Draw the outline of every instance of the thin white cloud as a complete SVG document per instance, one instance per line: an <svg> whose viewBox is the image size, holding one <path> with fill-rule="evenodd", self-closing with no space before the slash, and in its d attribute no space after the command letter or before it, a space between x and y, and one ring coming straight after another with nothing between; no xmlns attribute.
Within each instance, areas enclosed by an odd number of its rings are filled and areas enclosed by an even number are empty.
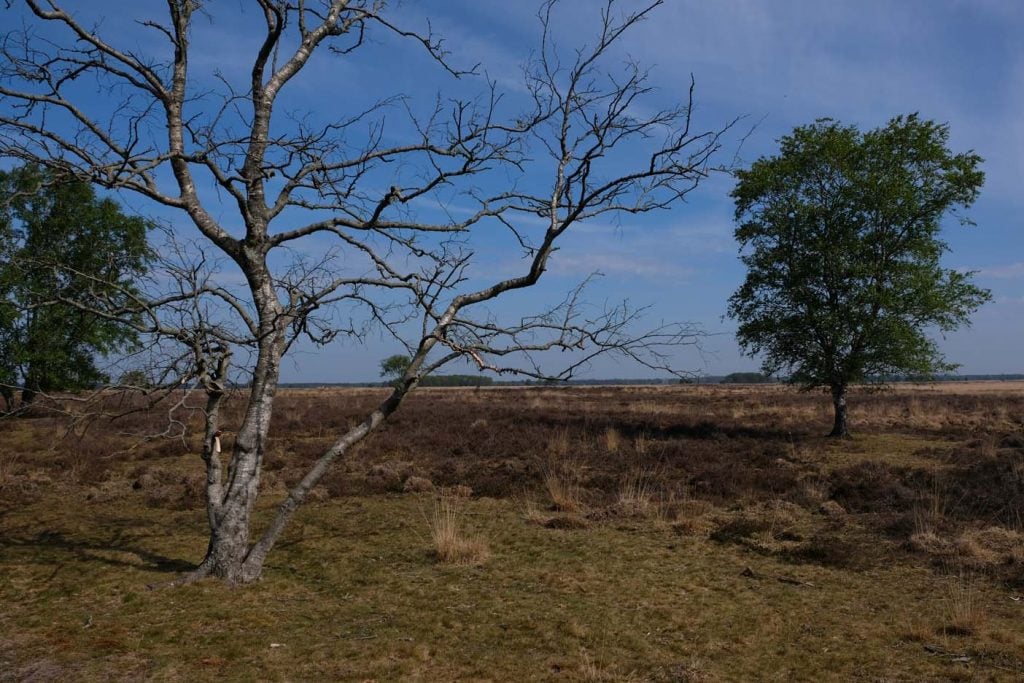
<svg viewBox="0 0 1024 683"><path fill-rule="evenodd" d="M651 255L643 255L597 251L584 253L576 252L557 252L552 256L549 269L552 273L560 275L585 276L593 273L649 279L664 279L669 278L674 282L685 282L695 274L694 270L670 260L660 259Z"/></svg>
<svg viewBox="0 0 1024 683"><path fill-rule="evenodd" d="M978 272L979 276L1001 279L1013 279L1024 278L1024 261L1020 262L981 268Z"/></svg>

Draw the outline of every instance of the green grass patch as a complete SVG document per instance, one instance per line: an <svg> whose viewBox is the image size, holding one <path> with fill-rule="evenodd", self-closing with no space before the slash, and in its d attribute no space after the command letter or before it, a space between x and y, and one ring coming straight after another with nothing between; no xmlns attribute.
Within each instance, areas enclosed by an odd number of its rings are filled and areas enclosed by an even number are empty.
<svg viewBox="0 0 1024 683"><path fill-rule="evenodd" d="M739 546L679 536L666 524L597 524L585 530L550 530L529 522L511 501L483 499L465 503L465 526L487 539L494 557L483 567L446 566L435 561L428 532L429 499L411 496L376 496L320 503L303 511L270 560L262 582L239 589L208 581L177 589L149 591L146 585L168 579L202 556L202 516L192 512L169 513L126 502L116 506L47 500L3 513L0 550L1 660L15 678L52 675L67 680L153 679L374 680L755 680L883 677L924 680L978 671L998 679L1024 650L1019 624L1022 607L996 586L976 578L971 584L973 607L985 611L984 626L967 638L943 632L950 610L949 578L924 569L897 565L848 572L811 563L793 563ZM967 663L943 656L938 651L964 653Z"/></svg>

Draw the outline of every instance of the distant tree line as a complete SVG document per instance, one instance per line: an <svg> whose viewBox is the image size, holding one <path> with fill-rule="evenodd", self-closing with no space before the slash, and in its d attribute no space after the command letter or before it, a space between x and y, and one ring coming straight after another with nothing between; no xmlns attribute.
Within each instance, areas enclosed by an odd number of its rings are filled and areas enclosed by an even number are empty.
<svg viewBox="0 0 1024 683"><path fill-rule="evenodd" d="M431 387L447 387L488 386L495 383L492 377L481 375L454 374L438 374L423 376L418 383L422 386ZM386 378L385 386L394 386L401 381L411 360L410 356L395 354L381 361L380 366L380 376Z"/></svg>
<svg viewBox="0 0 1024 683"><path fill-rule="evenodd" d="M760 384L769 383L774 381L772 377L759 372L736 372L727 375L721 379L721 384Z"/></svg>

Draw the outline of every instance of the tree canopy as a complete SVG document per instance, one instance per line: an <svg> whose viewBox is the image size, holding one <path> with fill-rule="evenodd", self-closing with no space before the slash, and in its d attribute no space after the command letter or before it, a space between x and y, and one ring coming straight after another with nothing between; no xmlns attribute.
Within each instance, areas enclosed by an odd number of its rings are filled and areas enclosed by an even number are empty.
<svg viewBox="0 0 1024 683"><path fill-rule="evenodd" d="M381 369L380 376L388 380L389 385L402 381L402 378L412 361L409 356L402 354L394 354L381 361L380 366Z"/></svg>
<svg viewBox="0 0 1024 683"><path fill-rule="evenodd" d="M461 387L470 386L475 387L492 385L494 382L492 377L479 374L435 374L423 377L420 381L420 385L426 387ZM403 378L412 360L409 356L402 354L396 354L383 359L380 364L381 371L380 376L386 379L385 386L396 386L404 382Z"/></svg>
<svg viewBox="0 0 1024 683"><path fill-rule="evenodd" d="M869 377L909 373L927 374L950 369L929 333L950 331L968 322L969 315L990 296L972 283L971 274L942 267L941 258L949 247L940 237L942 219L950 213L969 223L957 210L969 207L977 198L984 179L980 157L973 152L955 153L948 148L949 127L914 115L894 117L886 126L866 132L825 118L781 138L779 154L758 159L749 169L739 171L734 191L736 231L748 275L729 301L729 315L739 322L737 339L747 354L761 357L766 375L783 371L804 388L829 386L835 403L834 436L846 435L846 388Z"/></svg>
<svg viewBox="0 0 1024 683"><path fill-rule="evenodd" d="M35 395L44 392L86 388L110 380L97 365L97 357L121 350L136 340L135 331L119 322L100 317L68 301L92 301L114 306L134 287L133 281L145 272L150 256L146 238L148 224L143 218L125 215L114 200L97 197L94 188L87 182L62 177L32 165L0 173L0 233L4 244L0 251L0 383L9 409L16 389L22 387L22 404L30 403Z"/></svg>

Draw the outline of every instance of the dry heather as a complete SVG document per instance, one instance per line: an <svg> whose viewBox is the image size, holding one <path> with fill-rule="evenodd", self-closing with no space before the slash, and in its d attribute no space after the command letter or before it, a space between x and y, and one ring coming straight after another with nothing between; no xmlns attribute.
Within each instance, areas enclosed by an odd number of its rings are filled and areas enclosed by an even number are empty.
<svg viewBox="0 0 1024 683"><path fill-rule="evenodd" d="M417 392L389 424L326 477L269 564L261 585L235 592L207 582L170 593L145 593L142 587L188 569L205 548L197 405L178 407L168 423L168 406L71 424L41 405L28 417L0 421L0 662L11 679L199 678L323 679L753 680L773 677L920 680L953 679L1015 680L1024 676L1024 638L1019 629L1024 589L1024 384L901 386L891 392L855 392L850 400L853 440L829 441L829 398L778 387L641 387L434 389ZM339 432L381 399L380 389L286 390L279 397L262 482L260 520ZM110 415L133 408L141 397L111 396L106 407ZM227 406L227 449L243 403L235 398Z"/></svg>

